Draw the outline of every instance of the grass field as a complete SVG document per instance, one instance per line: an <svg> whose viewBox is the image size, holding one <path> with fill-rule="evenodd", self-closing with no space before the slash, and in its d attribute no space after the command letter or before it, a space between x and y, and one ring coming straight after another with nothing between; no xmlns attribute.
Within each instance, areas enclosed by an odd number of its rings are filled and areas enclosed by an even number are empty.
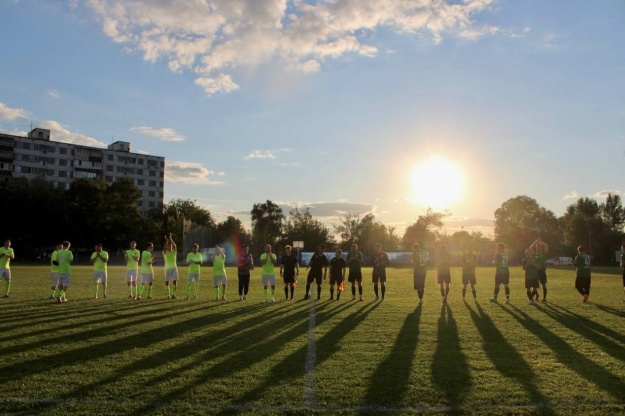
<svg viewBox="0 0 625 416"><path fill-rule="evenodd" d="M162 272L158 269L153 301L128 300L124 269L110 267L108 299L91 299L91 268L74 266L67 303L58 304L47 299L49 286L48 268L14 265L11 297L0 301L0 414L134 414L313 414L435 413L442 414L625 414L625 306L620 272L609 268L594 273L590 304L581 304L581 296L573 289L573 269L549 269L549 303L528 306L520 268L511 268L511 305L491 304L494 268L478 268L478 299L461 300L460 269L452 269L452 286L448 304L442 305L433 269L428 271L424 304L417 307L410 269L389 269L386 302L374 302L372 284L364 284L365 302L350 302L349 288L339 301L330 302L326 283L320 301L302 301L304 281L300 278L295 301L286 303L281 285L276 289L276 304L264 304L258 271L253 274L249 299L240 303L236 293L236 270L229 269L229 302L212 302L211 273L206 269L198 300L166 300ZM184 295L185 279L178 296Z"/></svg>

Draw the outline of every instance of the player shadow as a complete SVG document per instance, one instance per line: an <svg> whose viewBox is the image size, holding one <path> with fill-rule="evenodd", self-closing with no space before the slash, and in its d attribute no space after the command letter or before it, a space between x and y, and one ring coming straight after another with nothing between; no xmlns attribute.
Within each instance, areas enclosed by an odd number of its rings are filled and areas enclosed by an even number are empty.
<svg viewBox="0 0 625 416"><path fill-rule="evenodd" d="M395 405L403 403L409 388L409 382L414 371L413 364L420 334L419 328L422 312L422 307L418 306L415 310L407 315L389 352L385 359L379 363L369 382L369 386L364 398L364 403L376 405L386 404ZM389 380L394 381L389 384Z"/></svg>
<svg viewBox="0 0 625 416"><path fill-rule="evenodd" d="M441 308L441 314L438 320L437 333L437 346L433 356L431 368L433 381L440 391L444 392L446 399L446 404L451 407L452 413L456 412L463 403L465 397L471 387L472 381L468 368L467 360L465 355L462 351L456 321L453 316L452 310L447 304L443 304Z"/></svg>
<svg viewBox="0 0 625 416"><path fill-rule="evenodd" d="M623 318L625 318L625 311L616 309L611 307L599 304L594 304L595 307L607 313L609 313L617 316Z"/></svg>
<svg viewBox="0 0 625 416"><path fill-rule="evenodd" d="M625 382L621 381L617 375L609 371L569 345L567 341L554 333L530 316L516 307L512 306L511 308L515 313L506 308L502 308L505 312L511 316L529 332L534 334L548 347L552 350L560 363L561 363L602 390L607 392L621 403L625 400ZM554 314L546 313L546 316L550 317L560 323L564 323L562 319L558 319ZM543 308L539 308L541 311L546 312Z"/></svg>
<svg viewBox="0 0 625 416"><path fill-rule="evenodd" d="M603 351L614 358L625 362L625 352L622 345L625 344L625 335L594 321L573 312L563 307L549 304L539 310L555 321L584 337L597 345Z"/></svg>
<svg viewBox="0 0 625 416"><path fill-rule="evenodd" d="M512 380L522 386L529 397L528 402L537 406L534 414L545 415L555 415L553 408L543 405L549 402L547 398L542 394L537 386L533 381L536 375L529 364L510 342L508 342L492 320L484 311L478 302L475 304L476 310L471 307L469 303L465 303L465 306L469 312L470 316L483 340L482 346L487 356L497 371L505 377ZM504 307L500 306L503 310L507 310ZM506 391L502 388L502 394Z"/></svg>

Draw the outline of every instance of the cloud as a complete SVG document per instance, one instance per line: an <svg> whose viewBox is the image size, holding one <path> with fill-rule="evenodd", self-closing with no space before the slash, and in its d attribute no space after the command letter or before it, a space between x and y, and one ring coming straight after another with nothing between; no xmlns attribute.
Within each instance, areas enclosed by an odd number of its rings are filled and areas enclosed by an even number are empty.
<svg viewBox="0 0 625 416"><path fill-rule="evenodd" d="M48 92L47 90L47 95L55 99L59 99L60 98L60 94L57 92L53 90L49 90Z"/></svg>
<svg viewBox="0 0 625 416"><path fill-rule="evenodd" d="M47 120L37 124L37 127L50 130L51 132L51 140L67 143L95 147L106 147L105 143L94 138L83 134L72 132L58 122L51 120Z"/></svg>
<svg viewBox="0 0 625 416"><path fill-rule="evenodd" d="M4 103L0 102L0 121L13 121L19 118L27 119L31 117L30 113L25 110L18 108L12 108L5 105Z"/></svg>
<svg viewBox="0 0 625 416"><path fill-rule="evenodd" d="M240 87L231 77L235 69L277 62L289 70L305 72L318 72L326 61L356 56L372 58L378 55L380 46L373 44L375 30L385 30L408 36L429 36L435 44L441 43L446 35L475 39L485 36L512 35L499 27L478 25L473 21L474 16L488 9L495 0L465 0L461 2L429 1L363 0L306 1L302 0L236 0L184 1L175 2L143 0L87 0L80 2L74 0L71 4L76 8L83 8L101 24L102 30L112 41L123 45L124 50L141 53L147 62L165 62L173 73L187 72L196 74L195 83L209 95L235 91Z"/></svg>
<svg viewBox="0 0 625 416"><path fill-rule="evenodd" d="M165 179L170 182L177 183L182 183L198 185L220 185L224 182L220 180L212 180L209 176L219 176L221 177L225 175L223 172L216 172L204 167L201 163L191 162L173 161L167 160L165 164Z"/></svg>
<svg viewBox="0 0 625 416"><path fill-rule="evenodd" d="M269 150L255 150L248 154L244 157L246 160L255 159L276 159L276 156L274 155L275 151Z"/></svg>
<svg viewBox="0 0 625 416"><path fill-rule="evenodd" d="M623 191L615 190L604 190L594 193L596 194L591 195L592 198L600 198L602 199L607 198L608 194L615 195L621 195Z"/></svg>
<svg viewBox="0 0 625 416"><path fill-rule="evenodd" d="M147 136L156 138L160 140L166 141L177 142L181 142L186 140L186 138L178 133L172 128L154 128L146 126L137 126L129 129L132 132L138 133Z"/></svg>
<svg viewBox="0 0 625 416"><path fill-rule="evenodd" d="M577 192L575 191L571 191L571 192L563 197L563 200L572 199L578 198L579 196Z"/></svg>
<svg viewBox="0 0 625 416"><path fill-rule="evenodd" d="M348 214L358 214L362 216L376 211L376 206L371 204L365 203L337 202L275 202L282 207L284 214L287 215L291 209L297 208L301 210L309 208L311 214L315 217L325 218L330 217L334 218Z"/></svg>

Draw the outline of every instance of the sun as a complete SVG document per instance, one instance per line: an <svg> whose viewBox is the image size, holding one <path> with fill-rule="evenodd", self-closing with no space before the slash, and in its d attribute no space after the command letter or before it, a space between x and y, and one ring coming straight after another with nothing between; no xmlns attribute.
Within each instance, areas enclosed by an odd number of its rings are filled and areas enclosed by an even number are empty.
<svg viewBox="0 0 625 416"><path fill-rule="evenodd" d="M464 174L461 168L455 163L449 160L439 157L432 157L414 167L410 175L412 190L412 198L415 203L422 204L435 209L446 209L451 204L463 199L465 189Z"/></svg>

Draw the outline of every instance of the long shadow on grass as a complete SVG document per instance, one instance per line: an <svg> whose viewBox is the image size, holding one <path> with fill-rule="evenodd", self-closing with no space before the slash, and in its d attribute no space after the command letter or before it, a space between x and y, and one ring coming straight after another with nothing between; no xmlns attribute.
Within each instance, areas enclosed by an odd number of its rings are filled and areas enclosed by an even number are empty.
<svg viewBox="0 0 625 416"><path fill-rule="evenodd" d="M589 381L621 402L625 399L625 384L620 380L618 376L610 372L570 346L565 340L555 334L524 312L513 306L512 307L516 314L505 308L501 308L518 322L528 331L536 335L547 346L552 349L559 361L564 364L579 375ZM561 323L563 323L551 314L546 315ZM541 307L541 311L545 312Z"/></svg>
<svg viewBox="0 0 625 416"><path fill-rule="evenodd" d="M462 405L465 397L471 387L471 377L468 370L468 366L466 358L462 351L458 331L457 324L453 316L451 309L447 304L443 304L441 310L441 315L438 321L437 344L432 363L432 376L434 384L445 393L446 399L446 404L455 410Z"/></svg>
<svg viewBox="0 0 625 416"><path fill-rule="evenodd" d="M497 371L506 377L513 380L524 388L529 397L529 404L547 404L547 399L540 391L534 382L535 375L529 364L515 348L515 347L506 340L492 320L484 311L479 304L475 304L477 311L472 308L469 303L465 303L465 306L470 313L471 318L483 339L483 347L485 352ZM556 413L549 407L539 407L542 405L538 405L537 412L542 415L552 415ZM505 388L502 388L502 394L505 394ZM507 311L503 306L502 310Z"/></svg>
<svg viewBox="0 0 625 416"><path fill-rule="evenodd" d="M412 364L417 346L419 335L419 327L422 311L422 307L417 307L413 312L407 315L388 355L378 366L370 380L368 389L364 399L364 403L378 405L384 404L391 405L401 404L405 399L405 395L408 390L410 377L413 368Z"/></svg>
<svg viewBox="0 0 625 416"><path fill-rule="evenodd" d="M618 316L618 317L625 318L625 311L616 309L611 307L599 304L595 304L593 303L594 306L599 309L605 312Z"/></svg>

